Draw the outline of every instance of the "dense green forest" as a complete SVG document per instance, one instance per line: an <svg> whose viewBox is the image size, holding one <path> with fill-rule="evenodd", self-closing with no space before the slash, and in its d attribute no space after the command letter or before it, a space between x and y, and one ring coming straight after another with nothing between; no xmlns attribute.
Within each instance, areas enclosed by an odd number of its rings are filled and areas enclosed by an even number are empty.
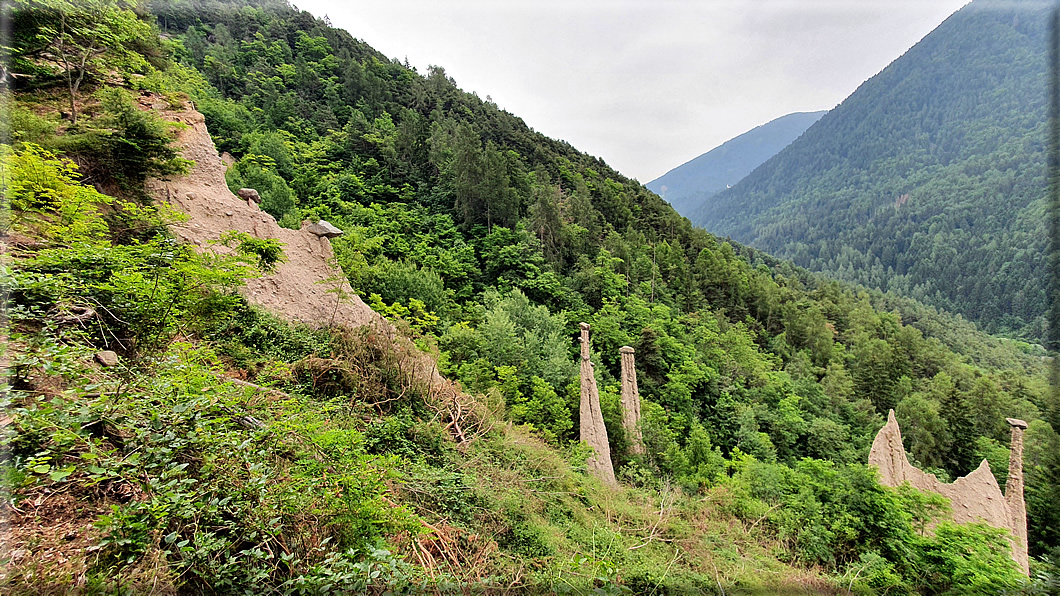
<svg viewBox="0 0 1060 596"><path fill-rule="evenodd" d="M1045 193L1047 8L1038 3L977 0L964 7L814 125L801 138L735 186L711 200L691 219L714 233L741 241L835 278L913 298L973 320L987 331L1042 341L1045 325Z"/></svg>
<svg viewBox="0 0 1060 596"><path fill-rule="evenodd" d="M23 556L6 577L15 592L32 590L37 578L77 580L102 593L159 582L182 594L499 588L608 593L792 591L955 593L1054 590L1060 533L1060 409L1046 383L1042 358L1029 344L991 339L964 321L923 305L831 281L695 228L655 195L594 158L535 132L516 117L458 88L439 66L422 75L312 16L279 2L176 2L137 6L114 1L19 0L12 9L12 75L0 179L11 206L5 218L12 374L4 425L6 507L25 524L40 523L42 505L77 496L81 509L57 512L97 528L82 569ZM248 306L236 291L243 279L268 272L280 247L235 234L236 255L220 258L177 244L165 229L174 216L145 198L143 180L188 171L170 143L173 126L137 107L136 94L162 97L176 110L188 99L203 113L219 150L232 154L228 186L259 189L264 209L289 228L322 217L346 232L331 245L353 288L479 400L475 440L460 444L432 411L430 393L403 380L400 357L369 330L295 327ZM1006 416L1029 420L1025 461L1033 578L1023 582L996 530L941 522L933 534L920 530L943 509L936 498L880 486L865 463L871 439L894 407L915 463L951 481L987 459L1002 485L1008 468ZM577 324L590 322L602 407L621 488L612 492L587 475L578 433ZM636 348L646 454L631 455L619 412L619 346ZM90 365L93 350L118 346L124 364L109 370ZM266 399L226 380L225 373L270 389ZM55 57L73 47L93 58L85 67ZM75 324L85 307L96 313L91 325Z"/></svg>
<svg viewBox="0 0 1060 596"><path fill-rule="evenodd" d="M791 113L773 120L744 133L685 163L672 169L662 176L644 185L662 197L682 215L692 217L698 212L701 204L716 194L735 184L796 139L810 126L822 117L827 111Z"/></svg>

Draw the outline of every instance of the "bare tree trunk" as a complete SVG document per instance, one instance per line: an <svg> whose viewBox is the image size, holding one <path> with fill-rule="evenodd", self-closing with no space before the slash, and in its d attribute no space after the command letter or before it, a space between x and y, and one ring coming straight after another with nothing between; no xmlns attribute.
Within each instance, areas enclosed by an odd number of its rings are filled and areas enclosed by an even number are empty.
<svg viewBox="0 0 1060 596"><path fill-rule="evenodd" d="M58 43L58 50L59 56L62 61L68 86L72 126L77 124L77 114L75 98L80 84L84 75L85 66L87 62L88 54L82 55L78 76L75 83L73 76L74 69L69 56L66 51L66 23L65 14L60 14L60 31Z"/></svg>
<svg viewBox="0 0 1060 596"><path fill-rule="evenodd" d="M89 57L90 52L86 51L81 58L81 62L78 69L78 75L75 82L68 70L68 81L70 81L70 98L72 125L77 125L77 113L75 101L76 97L85 74L87 61Z"/></svg>
<svg viewBox="0 0 1060 596"><path fill-rule="evenodd" d="M69 93L69 99L72 125L77 125L77 114L75 102L75 97L76 91L69 72L67 74Z"/></svg>

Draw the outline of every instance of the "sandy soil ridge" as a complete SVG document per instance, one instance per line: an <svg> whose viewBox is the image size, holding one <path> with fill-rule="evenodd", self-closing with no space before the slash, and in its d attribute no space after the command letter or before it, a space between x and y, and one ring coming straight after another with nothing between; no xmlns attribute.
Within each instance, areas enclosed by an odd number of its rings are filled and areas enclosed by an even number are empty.
<svg viewBox="0 0 1060 596"><path fill-rule="evenodd" d="M226 168L208 132L203 115L190 107L175 112L159 97L145 96L140 99L141 107L155 112L168 121L183 123L188 126L178 133L176 143L183 157L195 161L195 166L187 175L167 180L148 179L145 190L158 202L167 202L177 210L188 215L188 221L172 228L177 237L202 249L223 252L230 249L214 244L227 230L238 230L262 239L272 238L283 242L287 260L271 274L247 281L243 293L249 301L287 320L322 326L338 325L353 328L368 325L400 356L402 370L410 382L424 386L428 405L445 421L459 444L465 443L480 431L486 417L483 404L462 392L458 386L440 375L435 361L399 334L392 325L369 307L354 293L341 269L334 262L330 241L309 231L305 224L300 231L280 227L272 216L261 210L254 202L241 199L228 189L224 176Z"/></svg>
<svg viewBox="0 0 1060 596"><path fill-rule="evenodd" d="M167 120L181 122L189 126L178 133L177 143L182 149L182 157L196 161L188 175L166 181L149 179L145 188L156 200L165 201L189 216L189 221L172 229L183 241L205 248L227 230L239 230L258 238L273 238L283 242L287 262L280 265L272 275L247 281L244 293L249 301L291 321L320 324L343 324L354 327L371 323L388 324L353 292L341 270L332 264L333 253L328 239L317 236L306 230L290 230L279 226L274 218L251 201L242 200L228 190L224 176L226 167L219 156L207 129L203 115L195 110L171 111L163 100L141 97L141 104L154 110ZM345 295L349 299L339 300L338 295Z"/></svg>

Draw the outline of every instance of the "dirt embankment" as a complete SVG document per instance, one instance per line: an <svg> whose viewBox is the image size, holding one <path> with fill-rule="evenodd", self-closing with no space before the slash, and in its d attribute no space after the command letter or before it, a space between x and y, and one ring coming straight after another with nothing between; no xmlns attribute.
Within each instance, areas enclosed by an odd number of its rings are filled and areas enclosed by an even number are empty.
<svg viewBox="0 0 1060 596"><path fill-rule="evenodd" d="M194 160L196 164L188 175L166 181L148 180L147 191L157 200L163 200L190 217L187 222L174 228L174 233L184 241L206 248L227 230L239 230L258 238L272 238L283 242L287 262L280 265L273 274L248 281L244 292L248 300L288 320L316 324L341 324L352 326L386 322L354 294L341 270L332 263L333 254L329 240L305 230L292 230L280 227L273 217L251 202L240 199L228 189L224 175L226 169L207 130L203 115L191 109L172 112L160 98L152 103L150 95L141 101L168 120L183 122L188 127L178 132L177 142L184 158ZM223 252L223 246L212 248Z"/></svg>
<svg viewBox="0 0 1060 596"><path fill-rule="evenodd" d="M247 300L287 320L322 326L343 326L351 328L368 325L389 343L402 362L402 371L411 382L424 386L430 406L447 422L458 442L463 443L473 436L474 429L483 422L482 405L439 374L434 360L396 332L392 325L372 310L354 293L341 269L334 262L330 241L305 229L293 230L280 227L273 217L251 202L240 198L230 191L224 177L227 166L219 155L206 127L204 116L189 106L175 112L160 98L146 96L141 98L142 108L153 110L165 119L187 125L177 136L176 143L185 159L194 160L195 165L187 175L167 180L149 180L145 187L155 200L168 203L188 216L187 222L173 227L173 231L182 241L194 244L202 250L229 251L216 243L223 232L236 230L264 239L276 239L283 243L287 261L279 266L274 273L247 282L243 292Z"/></svg>

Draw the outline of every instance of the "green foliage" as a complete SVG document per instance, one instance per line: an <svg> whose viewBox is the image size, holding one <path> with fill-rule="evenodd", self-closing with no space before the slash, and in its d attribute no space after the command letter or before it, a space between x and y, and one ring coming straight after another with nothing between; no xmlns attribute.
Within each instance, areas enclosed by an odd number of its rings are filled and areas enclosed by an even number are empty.
<svg viewBox="0 0 1060 596"><path fill-rule="evenodd" d="M901 400L896 409L896 416L901 427L904 439L908 441L908 450L920 465L929 468L942 468L944 464L944 454L948 451L952 441L945 420L939 415L939 403L922 393L914 393Z"/></svg>
<svg viewBox="0 0 1060 596"><path fill-rule="evenodd" d="M35 230L51 242L28 259L23 259L14 274L11 290L12 313L16 320L44 317L47 312L65 319L73 311L86 316L87 330L101 343L148 350L163 344L175 331L197 316L206 321L222 315L234 299L233 293L245 278L257 274L247 258L199 254L158 232L144 240L119 245L110 238L126 236L131 229L157 230L164 220L164 212L121 203L79 184L76 167L32 145L19 152L5 152L3 170L5 187L11 189L14 226L23 230ZM104 222L100 209L117 209L113 233Z"/></svg>
<svg viewBox="0 0 1060 596"><path fill-rule="evenodd" d="M100 134L104 155L98 157L101 169L109 171L126 189L139 189L148 176L164 176L186 173L193 162L180 158L171 143L173 139L172 129L174 125L164 122L157 115L139 109L130 94L122 89L111 88L100 92L105 116L98 122L102 129Z"/></svg>
<svg viewBox="0 0 1060 596"><path fill-rule="evenodd" d="M124 196L144 200L143 183L150 176L162 178L187 172L193 162L182 158L172 145L174 129L182 125L168 123L152 112L142 110L131 94L124 89L111 87L102 89L94 95L100 100L98 111L92 112L77 128L71 128L60 135L55 135L56 129L39 120L30 127L38 132L19 133L20 140L38 143L50 151L63 154L76 160L87 174L102 185L118 187Z"/></svg>
<svg viewBox="0 0 1060 596"><path fill-rule="evenodd" d="M234 193L243 188L252 188L258 191L262 199L260 208L279 220L296 208L296 201L293 193L287 183L275 170L275 161L270 157L265 155L247 154L226 172L226 180L230 189Z"/></svg>
<svg viewBox="0 0 1060 596"><path fill-rule="evenodd" d="M375 454L391 454L399 456L408 461L417 461L423 459L435 461L443 455L447 446L443 443L442 435L435 426L414 420L408 412L403 415L392 416L370 425L364 435L364 447L367 452Z"/></svg>
<svg viewBox="0 0 1060 596"><path fill-rule="evenodd" d="M397 558L385 548L368 546L365 554L353 548L345 552L334 552L329 554L319 563L309 568L304 574L286 581L279 588L285 593L304 595L328 594L336 592L343 593L366 592L373 587L384 587L389 590L398 591L409 589L411 570L407 563Z"/></svg>
<svg viewBox="0 0 1060 596"><path fill-rule="evenodd" d="M985 594L1013 591L1022 583L1021 575L1002 539L1004 531L981 524L954 524L950 522L942 522L934 529L934 534L923 541L924 566L929 574L923 580L933 593L944 594L978 593Z"/></svg>
<svg viewBox="0 0 1060 596"><path fill-rule="evenodd" d="M293 326L266 312L252 308L240 301L233 304L231 315L211 326L204 326L203 335L217 344L219 353L232 360L234 365L238 368L257 372L261 368L272 368L271 375L262 370L258 375L266 374L267 379L261 379L264 383L283 384L292 382L290 365L310 355L326 357L330 354L331 337L324 331L307 326Z"/></svg>
<svg viewBox="0 0 1060 596"><path fill-rule="evenodd" d="M282 249L284 244L274 239L265 239L255 238L244 232L231 230L221 235L220 240L222 244L235 250L237 254L247 257L256 258L258 267L262 272L269 273L273 272L277 266L287 260Z"/></svg>
<svg viewBox="0 0 1060 596"><path fill-rule="evenodd" d="M73 125L78 124L79 92L82 83L88 80L98 81L114 70L126 76L147 74L160 64L161 46L150 25L139 18L130 3L113 0L19 0L15 5L14 19L15 23L14 65L16 72L31 72L40 78L45 73L56 74L65 81L69 98L70 117Z"/></svg>
<svg viewBox="0 0 1060 596"><path fill-rule="evenodd" d="M248 395L221 380L219 363L210 350L177 343L160 355L149 377L138 376L125 397L110 393L88 394L94 387L78 387L76 394L42 403L26 402L15 410L19 432L10 444L15 467L29 472L33 485L69 485L114 490L134 485L145 497L116 505L98 521L102 534L99 570L128 567L158 548L186 590L219 589L242 592L304 575L309 584L326 574L350 573L361 561L401 577L404 568L373 546L384 531L410 527L408 513L381 504L387 463L366 453L359 443L338 439L350 435L331 425L303 426L293 436L279 428L239 424L241 417L232 413L248 408ZM298 446L282 466L273 458L278 448L290 449L300 441L318 445L333 471L326 479L319 476L312 458ZM40 368L71 362L71 356L54 348L37 350ZM85 369L73 369L67 378L74 383L83 382ZM297 415L298 405L289 403L288 413ZM336 560L340 552L347 562Z"/></svg>
<svg viewBox="0 0 1060 596"><path fill-rule="evenodd" d="M32 143L39 144L55 137L59 124L58 115L41 116L24 106L8 99L2 100L6 115L4 121L0 123L0 138L8 139L12 142Z"/></svg>
<svg viewBox="0 0 1060 596"><path fill-rule="evenodd" d="M1050 425L1042 420L1032 422L1026 433L1026 440L1024 461L1025 473L1025 495L1029 520L1038 520L1028 524L1029 543L1033 552L1050 557L1055 561L1057 556L1057 545L1060 538L1060 511L1053 505L1057 483L1060 477L1060 437Z"/></svg>
<svg viewBox="0 0 1060 596"><path fill-rule="evenodd" d="M516 422L529 424L542 431L545 438L555 442L560 438L568 436L573 426L572 414L566 402L553 387L540 377L532 376L529 381L529 393L525 395L519 391L519 380L516 376L516 368L508 366L497 367L497 377L508 406L511 419Z"/></svg>
<svg viewBox="0 0 1060 596"><path fill-rule="evenodd" d="M432 311L428 311L425 304L416 298L410 298L408 308L396 301L390 305L386 305L379 294L371 294L368 301L368 305L377 312L390 320L402 320L407 322L410 328L421 334L432 332L436 330L439 319Z"/></svg>
<svg viewBox="0 0 1060 596"><path fill-rule="evenodd" d="M1021 354L1016 346L993 341L960 320L915 303L834 283L742 246L721 241L693 227L653 195L596 159L530 131L520 120L458 89L439 67L421 76L339 31L283 6L249 9L215 8L205 15L167 11L165 26L185 40L185 67L203 74L188 91L203 109L218 143L241 159L262 163L296 195L298 217L324 217L347 231L332 244L353 288L389 317L407 319L418 333L437 335L441 370L459 379L465 389L504 398L509 420L528 423L547 439L562 442L574 437L576 323L592 324L595 368L606 397L615 463L647 486L659 486L667 477L690 490L708 490L724 481L720 460L744 453L794 469L807 456L848 464L865 461L872 437L892 406L911 427L908 446L922 464L951 479L966 472L980 436L1001 442L994 419L1014 410L1032 420L1046 400L1040 363ZM618 427L613 380L619 375L618 347L635 347L648 453L629 460ZM805 560L823 561L836 555L825 530L807 525ZM1054 483L1042 477L1041 494L1052 494Z"/></svg>
<svg viewBox="0 0 1060 596"><path fill-rule="evenodd" d="M468 388L483 392L495 386L504 395L510 415L514 421L532 424L551 439L567 439L573 426L571 409L565 397L568 385L575 377L576 371L569 353L569 341L565 334L567 322L562 313L553 316L545 306L536 306L517 288L504 295L492 290L484 298L489 308L484 314L482 322L474 330L465 322L451 326L439 339L439 346L448 352L450 368Z"/></svg>
<svg viewBox="0 0 1060 596"><path fill-rule="evenodd" d="M949 504L939 495L923 494L906 485L896 490L879 486L874 479L874 471L862 465L837 466L818 460L803 460L794 468L758 462L751 458L735 459L736 472L726 486L740 497L732 505L739 516L763 522L800 558L836 568L851 577L848 585L869 592L884 590L937 594L952 593L998 593L1018 587L1022 577L1013 560L1003 531L980 524L957 525L943 520L930 532L924 533L925 524L937 519Z"/></svg>
<svg viewBox="0 0 1060 596"><path fill-rule="evenodd" d="M719 447L713 446L709 435L701 425L693 424L683 450L677 454L677 476L680 483L688 488L690 493L696 493L711 487L727 477L726 468L726 461L722 455Z"/></svg>
<svg viewBox="0 0 1060 596"><path fill-rule="evenodd" d="M995 457L1005 443L1003 415L1027 418L1027 490L1034 555L1055 547L1056 433L1043 419L1053 408L1037 358L920 305L840 285L691 227L663 202L596 159L532 132L518 119L458 89L439 67L422 76L284 3L254 2L156 6L182 64L130 86L189 94L223 149L237 156L228 184L256 187L286 226L323 217L347 232L332 245L352 287L387 317L405 321L422 345L438 345L440 371L460 381L466 393L458 397L423 386L409 370L421 364L376 330L294 328L251 308L233 292L244 278L282 262L281 245L232 232L224 237L235 256L201 256L165 236L166 212L104 196L80 183L74 166L30 144L4 154L2 179L15 208L5 225L40 242L17 254L11 315L19 328L11 479L16 501L61 484L135 493L100 522L107 541L92 576L104 589L153 561L172 573L166 581L177 591L478 590L491 588L689 593L742 586L781 593L808 578L860 590L933 592L925 577L960 577L940 589L1009 586L1011 568L995 565L999 537L973 529L937 540L922 532L941 504L918 494L881 488L862 461L888 407L897 407L914 454L942 476L955 477L980 453ZM163 146L163 130L140 120L129 96L103 90L108 105L77 130L63 129L49 102L20 111L27 139L84 160L94 181L122 125L139 147ZM576 438L578 327L591 323L594 364L616 469L633 487L611 493L585 472L586 449ZM643 405L644 455L629 454L619 406L619 347L634 346ZM105 344L127 347L117 370L88 366L91 350ZM77 323L85 306L97 313L90 323ZM226 383L224 373L263 388Z"/></svg>
<svg viewBox="0 0 1060 596"><path fill-rule="evenodd" d="M49 241L72 239L84 242L104 242L108 231L104 221L98 215L98 208L112 204L113 199L81 184L77 166L71 161L58 158L37 145L27 144L19 152L2 145L0 155L0 189L6 199L2 228L4 232L34 230Z"/></svg>

